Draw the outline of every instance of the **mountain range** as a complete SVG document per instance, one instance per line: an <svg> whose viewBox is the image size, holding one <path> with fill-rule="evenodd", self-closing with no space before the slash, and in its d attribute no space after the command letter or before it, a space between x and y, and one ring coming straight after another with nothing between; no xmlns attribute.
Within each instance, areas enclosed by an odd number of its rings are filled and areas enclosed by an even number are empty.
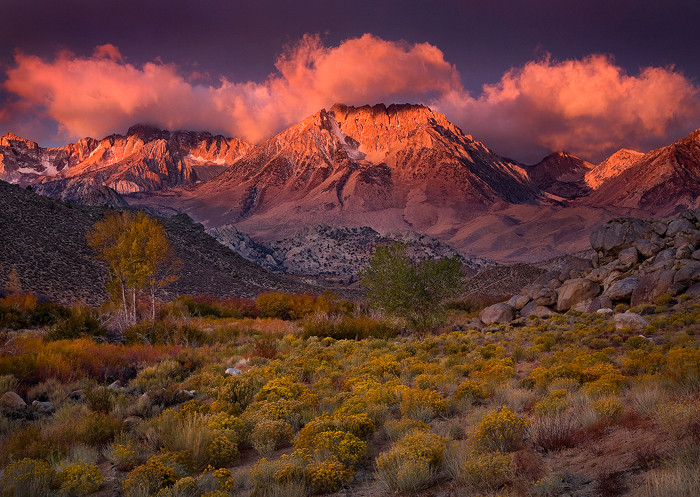
<svg viewBox="0 0 700 497"><path fill-rule="evenodd" d="M587 249L589 230L615 216L665 216L697 205L700 192L700 130L675 143L647 153L620 150L596 166L564 152L555 152L536 165L525 165L501 156L448 121L445 116L422 105L381 105L354 107L336 104L315 114L258 145L201 132L167 131L144 125L132 126L125 135L112 135L99 141L87 137L64 147L46 149L9 133L0 139L0 179L33 187L36 192L77 203L128 205L164 215L184 212L209 230L233 225L257 242L272 242L290 238L301 230L321 224L334 228L371 228L381 234L404 231L421 233L446 243L465 256L486 257L506 262L535 261Z"/></svg>

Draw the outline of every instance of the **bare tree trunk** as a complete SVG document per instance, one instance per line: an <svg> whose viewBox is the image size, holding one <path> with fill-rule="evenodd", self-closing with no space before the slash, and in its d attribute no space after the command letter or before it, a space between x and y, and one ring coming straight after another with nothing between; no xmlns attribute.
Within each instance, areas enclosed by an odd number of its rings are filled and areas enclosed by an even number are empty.
<svg viewBox="0 0 700 497"><path fill-rule="evenodd" d="M152 322L155 322L155 285L151 283L151 291L152 311Z"/></svg>
<svg viewBox="0 0 700 497"><path fill-rule="evenodd" d="M136 310L136 289L135 286L132 290L132 322L134 325L137 321Z"/></svg>

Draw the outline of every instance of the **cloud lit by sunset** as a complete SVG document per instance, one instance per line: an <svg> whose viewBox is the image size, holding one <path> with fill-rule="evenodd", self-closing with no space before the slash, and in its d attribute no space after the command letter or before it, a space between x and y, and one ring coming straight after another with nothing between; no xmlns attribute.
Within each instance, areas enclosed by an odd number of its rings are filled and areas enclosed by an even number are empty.
<svg viewBox="0 0 700 497"><path fill-rule="evenodd" d="M167 128L221 131L256 143L312 114L337 102L352 105L411 102L429 105L498 153L529 162L547 150L565 150L591 160L600 160L621 147L647 151L656 141L667 142L679 138L678 133L691 127L699 127L700 88L671 67L648 67L628 75L610 56L592 55L581 60L556 61L546 57L506 71L497 83L484 85L480 95L464 90L459 71L469 71L451 64L438 47L425 43L393 42L368 34L326 47L318 36L308 35L288 48L276 59L276 71L263 81L234 82L222 77L215 84L192 83L187 71L171 63L155 61L136 66L114 45L97 46L91 57L81 57L64 50L50 60L17 51L13 63L7 71L4 89L17 97L15 104L0 117L7 122L28 113L57 122L60 140L73 140L86 136L100 138L113 132L124 132L132 123L143 122Z"/></svg>

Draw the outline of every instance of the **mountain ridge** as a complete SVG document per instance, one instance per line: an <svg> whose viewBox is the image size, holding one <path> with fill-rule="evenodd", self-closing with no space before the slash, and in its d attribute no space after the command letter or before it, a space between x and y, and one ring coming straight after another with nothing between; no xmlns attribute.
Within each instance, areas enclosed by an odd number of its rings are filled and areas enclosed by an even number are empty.
<svg viewBox="0 0 700 497"><path fill-rule="evenodd" d="M324 224L332 228L370 228L383 235L398 231L419 232L448 244L465 256L487 257L503 262L532 262L586 249L588 240L581 234L614 217L664 215L697 206L700 189L700 154L697 141L700 130L677 142L645 154L622 149L595 166L566 152L555 152L531 167L500 156L427 106L408 104L350 106L335 103L257 145L234 143L205 132L164 131L146 124L133 125L125 135L111 135L101 141L82 139L63 152L61 171L50 178L27 172L40 180L31 185L41 193L80 203L128 205L165 216L185 212L209 229L232 224L261 243L286 239L303 227ZM41 169L47 149L13 135L1 138L2 154L13 143L15 171L19 154L32 158L35 172ZM110 174L109 157L124 165L126 172ZM137 149L140 154L133 161L125 160ZM9 168L0 159L0 174Z"/></svg>

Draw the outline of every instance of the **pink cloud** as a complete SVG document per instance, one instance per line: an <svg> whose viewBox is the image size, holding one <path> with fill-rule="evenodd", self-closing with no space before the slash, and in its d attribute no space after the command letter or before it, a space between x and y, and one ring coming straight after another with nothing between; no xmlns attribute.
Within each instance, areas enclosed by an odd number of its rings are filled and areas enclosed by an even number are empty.
<svg viewBox="0 0 700 497"><path fill-rule="evenodd" d="M593 160L601 160L621 147L634 148L646 152L653 143L663 143L680 138L679 134L700 125L700 89L672 68L644 68L636 75L627 75L609 56L593 55L580 60L554 62L549 58L508 71L497 84L484 86L482 94L476 98L462 92L447 93L435 102L435 107L449 115L468 131L501 153L515 155L529 149L565 150Z"/></svg>
<svg viewBox="0 0 700 497"><path fill-rule="evenodd" d="M279 71L262 83L234 83L222 78L219 86L194 84L179 74L177 67L169 64L147 63L140 68L125 62L116 47L109 45L97 47L92 57L83 59L68 52L59 53L53 62L20 53L15 56L15 67L8 70L4 87L44 112L58 123L62 136L68 140L88 136L100 137L116 131L122 131L135 122L145 122L171 128L209 129L224 130L235 136L257 142L334 103L362 104L394 99L424 101L435 95L460 88L457 70L444 60L442 52L429 44L410 45L398 42L388 42L368 34L345 42L336 47L324 47L318 36L307 35L298 43L288 48L275 64Z"/></svg>
<svg viewBox="0 0 700 497"><path fill-rule="evenodd" d="M4 88L17 96L26 112L48 117L58 123L60 139L74 139L85 136L101 137L114 132L121 132L138 121L173 129L193 129L221 131L256 143L336 102L350 104L408 102L427 103L500 154L535 160L547 150L565 150L595 161L621 147L645 149L652 143L679 138L678 132L699 126L700 89L672 68L644 68L636 75L627 75L611 58L595 54L582 60L555 62L548 58L509 70L497 84L484 86L482 94L474 97L463 89L458 71L434 45L387 41L367 34L326 48L318 36L309 35L286 49L276 62L277 71L262 82L232 82L222 77L215 86L195 72L184 75L179 67L157 61L138 66L128 63L114 45L97 46L91 57L79 57L63 51L50 61L17 52L14 66L7 70Z"/></svg>

